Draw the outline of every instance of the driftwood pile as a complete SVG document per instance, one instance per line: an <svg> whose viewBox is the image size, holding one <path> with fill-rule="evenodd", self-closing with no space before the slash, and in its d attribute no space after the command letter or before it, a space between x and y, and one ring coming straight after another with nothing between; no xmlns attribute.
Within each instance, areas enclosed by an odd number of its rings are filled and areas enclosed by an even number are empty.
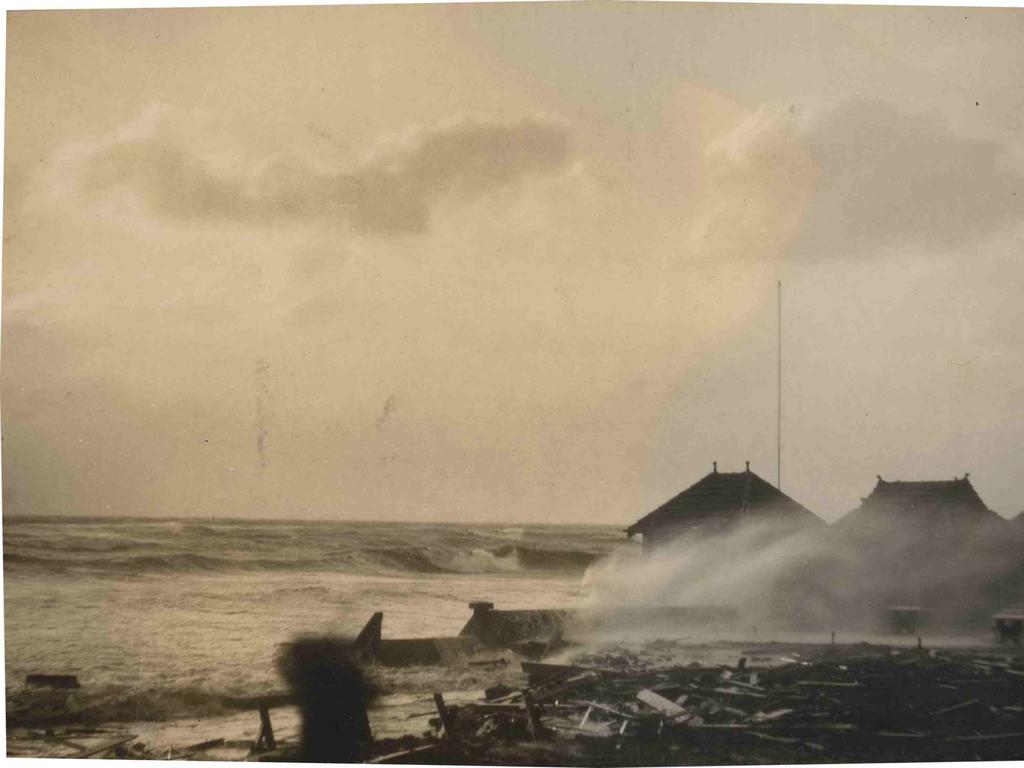
<svg viewBox="0 0 1024 768"><path fill-rule="evenodd" d="M572 741L586 746L567 762L595 764L872 761L917 760L1015 759L1024 752L1024 658L950 651L876 649L869 646L856 651L827 653L813 660L755 669L742 657L734 667L684 666L636 669L628 658L624 666L569 666L523 662L528 684L522 690L488 689L485 701L456 707L446 706L440 693L435 698L440 716L432 720L438 738L470 748L484 741Z"/></svg>

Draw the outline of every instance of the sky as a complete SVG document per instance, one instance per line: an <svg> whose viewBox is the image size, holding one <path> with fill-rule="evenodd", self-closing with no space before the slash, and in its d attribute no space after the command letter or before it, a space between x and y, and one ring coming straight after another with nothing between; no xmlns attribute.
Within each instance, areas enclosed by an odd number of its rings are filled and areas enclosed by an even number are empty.
<svg viewBox="0 0 1024 768"><path fill-rule="evenodd" d="M829 521L855 508L881 475L887 480L949 479L966 471L987 505L1008 518L1024 507L1024 14L1018 9L599 3L12 12L8 18L2 328L3 513L629 524L712 470L752 470L776 483L777 283L782 281L782 490Z"/></svg>

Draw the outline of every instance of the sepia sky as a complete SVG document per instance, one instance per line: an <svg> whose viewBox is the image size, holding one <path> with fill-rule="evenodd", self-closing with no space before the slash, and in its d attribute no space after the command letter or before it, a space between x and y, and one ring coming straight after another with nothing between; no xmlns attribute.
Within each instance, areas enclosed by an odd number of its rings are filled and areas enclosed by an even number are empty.
<svg viewBox="0 0 1024 768"><path fill-rule="evenodd" d="M597 3L340 7L11 13L8 25L2 344L3 501L5 514L92 514L415 520L630 523L712 469L752 469L774 483L776 450L776 280L784 281L783 489L829 520L857 506L880 474L887 479L946 479L968 472L986 503L1005 517L1024 510L1024 18L1021 10Z"/></svg>

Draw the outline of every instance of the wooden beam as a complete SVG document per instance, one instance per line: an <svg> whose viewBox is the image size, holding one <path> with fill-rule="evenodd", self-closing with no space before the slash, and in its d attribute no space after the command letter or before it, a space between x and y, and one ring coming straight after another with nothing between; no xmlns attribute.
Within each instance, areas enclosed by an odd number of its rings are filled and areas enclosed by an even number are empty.
<svg viewBox="0 0 1024 768"><path fill-rule="evenodd" d="M444 729L446 738L453 740L457 740L457 735L454 728L454 718L444 702L443 695L436 691L433 695L434 701Z"/></svg>

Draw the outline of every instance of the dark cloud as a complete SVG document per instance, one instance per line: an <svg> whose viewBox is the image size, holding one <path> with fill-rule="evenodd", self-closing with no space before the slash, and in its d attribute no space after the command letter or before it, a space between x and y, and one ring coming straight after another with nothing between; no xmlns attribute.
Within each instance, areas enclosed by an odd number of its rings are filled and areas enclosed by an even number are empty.
<svg viewBox="0 0 1024 768"><path fill-rule="evenodd" d="M996 141L957 136L950 125L934 113L908 114L880 101L858 100L846 102L812 127L806 137L821 166L819 186L805 222L800 251L822 257L832 255L870 255L882 249L910 245L946 250L963 246L1024 221L1024 175L1008 166L1006 146Z"/></svg>
<svg viewBox="0 0 1024 768"><path fill-rule="evenodd" d="M530 119L507 123L469 118L419 131L400 145L383 149L353 171L332 173L318 169L300 154L278 157L250 173L222 174L183 144L157 136L114 141L90 155L81 173L81 189L91 197L101 198L115 190L127 188L140 194L150 212L173 219L205 219L242 221L309 220L348 222L360 231L381 236L422 232L427 228L434 207L441 201L467 201L530 177L554 172L565 166L572 154L568 127L553 121Z"/></svg>

